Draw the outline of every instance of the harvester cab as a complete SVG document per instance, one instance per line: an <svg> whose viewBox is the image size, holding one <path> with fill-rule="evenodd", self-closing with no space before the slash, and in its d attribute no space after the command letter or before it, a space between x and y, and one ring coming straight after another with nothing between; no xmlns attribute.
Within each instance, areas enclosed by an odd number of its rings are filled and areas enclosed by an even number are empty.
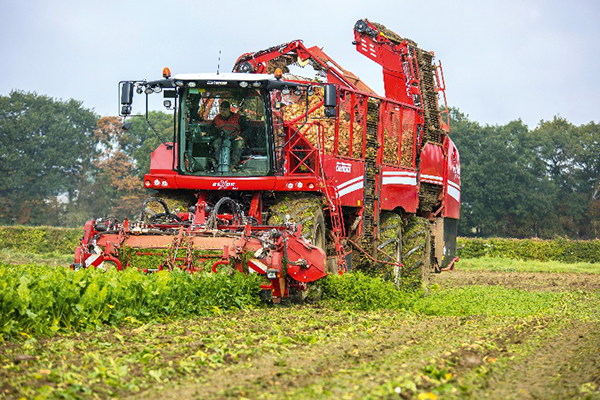
<svg viewBox="0 0 600 400"><path fill-rule="evenodd" d="M301 114L306 114L308 103L315 89L312 85L278 79L269 74L230 73L226 74L186 74L155 81L128 81L120 83L120 97L121 101L120 116L127 117L131 114L134 92L146 95L146 112L144 116L165 147L170 147L173 143L167 143L155 129L148 119L148 96L158 93L164 93L164 106L174 114L174 142L177 148L172 154L172 165L177 172L184 175L201 176L267 176L283 170L282 159L274 159L274 150L282 145L282 132L273 133L281 129L282 122L277 120L283 107L306 108ZM330 85L327 111L333 118L336 113L335 87Z"/></svg>

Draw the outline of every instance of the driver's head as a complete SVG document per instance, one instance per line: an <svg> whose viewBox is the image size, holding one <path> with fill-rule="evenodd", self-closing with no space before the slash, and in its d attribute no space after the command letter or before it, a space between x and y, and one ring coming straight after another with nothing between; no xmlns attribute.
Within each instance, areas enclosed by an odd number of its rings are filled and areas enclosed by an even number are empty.
<svg viewBox="0 0 600 400"><path fill-rule="evenodd" d="M229 102L227 101L223 101L220 103L219 110L220 115L224 117L224 118L228 118L231 114L231 106Z"/></svg>

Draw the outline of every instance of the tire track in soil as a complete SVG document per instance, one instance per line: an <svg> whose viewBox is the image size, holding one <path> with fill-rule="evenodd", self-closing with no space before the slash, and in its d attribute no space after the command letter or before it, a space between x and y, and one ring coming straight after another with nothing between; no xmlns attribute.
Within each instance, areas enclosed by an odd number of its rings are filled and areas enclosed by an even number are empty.
<svg viewBox="0 0 600 400"><path fill-rule="evenodd" d="M457 270L433 276L432 281L439 284L444 287L460 287L477 285L490 286L501 286L507 288L513 288L530 291L545 291L549 292L572 291L600 291L600 274L568 273L526 272L484 271Z"/></svg>
<svg viewBox="0 0 600 400"><path fill-rule="evenodd" d="M547 398L600 398L600 322L569 321L554 335L549 335L543 338L530 354L507 364L502 370L492 374L488 374L489 378L481 381L481 385L478 389L473 391L473 397L538 399Z"/></svg>
<svg viewBox="0 0 600 400"><path fill-rule="evenodd" d="M394 327L388 326L368 338L351 338L287 349L283 355L264 354L226 369L215 370L204 377L207 383L191 384L185 382L162 393L143 393L139 398L216 398L272 396L276 397L289 396L295 392L316 384L330 387L332 394L347 395L357 383L361 384L360 392L367 395L370 389L377 387L397 378L405 372L419 371L433 360L440 360L459 353L465 344L473 339L473 330L485 337L502 336L507 343L518 335L522 338L529 333L521 329L518 333L509 330L502 324L490 326L489 321L479 317L468 318L468 325L464 319L453 317L429 317L423 320L408 316L401 326ZM481 364L467 365L461 369L465 373ZM426 384L418 389L426 390L431 388ZM442 331L447 339L439 337Z"/></svg>
<svg viewBox="0 0 600 400"><path fill-rule="evenodd" d="M362 382L358 393L353 393L355 398L369 395L371 390L388 382L409 379L416 383L417 393L405 390L400 397L408 399L415 397L419 393L430 392L446 382L455 388L451 393L456 397L459 393L459 381L481 366L490 366L499 358L513 356L508 349L511 345L524 342L535 335L547 325L549 321L532 318L527 320L517 319L498 319L495 324L485 317L473 316L465 319L448 329L444 329L432 319L422 321L436 327L436 332L443 332L447 339L441 344L432 340L419 344L422 346L431 346L424 349L411 349L412 351L384 355L379 361L383 361L383 365L396 365L402 367L391 371L381 370L381 363L374 363L370 369L335 377L335 385L339 386L342 381L347 380L346 388L337 390L340 396L347 394L347 389L355 386L356 382ZM437 367L439 371L446 370L452 373L453 379L442 382L426 374L424 369L426 365ZM373 375L383 379L374 383ZM365 387L364 383L371 383L370 387Z"/></svg>
<svg viewBox="0 0 600 400"><path fill-rule="evenodd" d="M206 383L198 384L182 384L161 393L153 392L140 394L140 398L201 398L239 397L254 392L276 396L286 391L305 387L357 366L376 361L398 351L405 351L413 344L423 347L428 347L428 342L439 334L439 329L454 330L461 324L457 318L430 318L426 320L418 320L408 315L401 326L378 329L370 338L360 338L358 334L348 338L285 349L280 355L264 354L251 358L245 363L233 365L229 368L216 370L204 376ZM433 346L427 357L434 357L440 350ZM423 363L419 356L415 362ZM403 362L412 362L409 358Z"/></svg>

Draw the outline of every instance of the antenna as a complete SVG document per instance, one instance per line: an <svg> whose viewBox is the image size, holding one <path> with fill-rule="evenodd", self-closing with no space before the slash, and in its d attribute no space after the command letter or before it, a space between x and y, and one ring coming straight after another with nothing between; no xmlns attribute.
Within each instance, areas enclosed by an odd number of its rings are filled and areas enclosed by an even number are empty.
<svg viewBox="0 0 600 400"><path fill-rule="evenodd" d="M217 70L216 74L219 75L220 63L221 54L221 50L219 50L219 54L218 61Z"/></svg>

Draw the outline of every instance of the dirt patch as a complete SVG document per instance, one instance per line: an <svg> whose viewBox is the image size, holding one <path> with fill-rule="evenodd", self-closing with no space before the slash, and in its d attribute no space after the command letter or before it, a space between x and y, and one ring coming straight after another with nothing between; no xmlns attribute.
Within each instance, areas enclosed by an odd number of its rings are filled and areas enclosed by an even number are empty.
<svg viewBox="0 0 600 400"><path fill-rule="evenodd" d="M551 292L574 291L600 291L600 275L596 274L543 273L515 272L485 271L476 271L454 270L456 271L446 272L433 276L432 283L436 283L443 287L458 287L478 285L489 286L500 286L510 288L515 288L530 291L544 291Z"/></svg>
<svg viewBox="0 0 600 400"><path fill-rule="evenodd" d="M392 354L403 352L434 337L439 329L454 330L458 328L460 320L447 318L434 318L427 320L408 319L399 319L399 326L387 326L368 335L360 334L355 330L345 336L319 343L291 346L284 352L271 352L251 358L246 362L213 371L205 376L202 383L192 384L183 382L180 386L159 392L154 391L142 393L139 398L227 398L254 397L259 393L286 393L335 378L339 374L375 362ZM423 357L406 357L404 367L411 363L421 366L424 362ZM442 349L432 346L427 358L437 356ZM370 383L377 385L385 383L386 377L374 377Z"/></svg>
<svg viewBox="0 0 600 400"><path fill-rule="evenodd" d="M552 398L597 398L600 394L600 353L599 349L600 339L600 324L580 321L573 321L562 328L555 337L548 338L536 347L529 356L519 358L508 365L499 373L489 374L489 380L483 384L479 391L481 396L476 392L472 394L474 398L482 397L493 398L511 398L515 396L525 399L538 398L549 398L548 393L552 393Z"/></svg>

